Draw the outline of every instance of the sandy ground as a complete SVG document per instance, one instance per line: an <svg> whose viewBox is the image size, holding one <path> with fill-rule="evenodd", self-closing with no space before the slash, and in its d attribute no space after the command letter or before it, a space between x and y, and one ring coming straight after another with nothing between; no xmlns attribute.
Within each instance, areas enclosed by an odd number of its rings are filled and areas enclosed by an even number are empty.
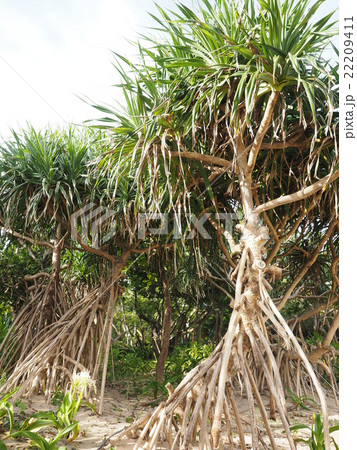
<svg viewBox="0 0 357 450"><path fill-rule="evenodd" d="M76 417L80 424L80 434L74 442L67 443L63 442L68 450L87 449L97 449L103 442L106 438L128 426L131 421L144 415L152 409L147 404L148 401L153 399L143 398L139 401L134 397L129 397L118 390L111 388L106 390L104 410L102 416L97 415L93 411L86 407L81 407ZM24 414L29 415L35 412L50 410L56 411L57 407L47 404L42 396L36 396L29 400L21 400L27 407ZM281 422L278 421L271 424L277 444L279 450L284 450L290 448L282 430ZM288 407L294 416L291 421L291 425L298 423L311 423L313 408L309 411L294 412L294 405L288 402ZM331 426L338 423L338 408L334 399L328 397L328 403ZM248 407L246 399L241 397L237 397L237 402L240 412L249 419ZM115 446L115 450L130 450L134 448L135 440L124 440ZM25 442L23 443L6 440L6 443L9 449L21 449L28 448ZM332 434L338 444L339 439L338 431ZM299 444L298 449L308 449L308 446L304 444ZM300 437L309 436L304 430L299 433ZM157 450L163 450L169 448L163 445L157 447ZM247 448L251 448L249 436L247 436ZM266 405L269 404L268 398L263 396L263 400ZM15 411L17 418L20 410L15 407ZM239 447L237 440L237 450ZM267 440L268 448L270 447Z"/></svg>

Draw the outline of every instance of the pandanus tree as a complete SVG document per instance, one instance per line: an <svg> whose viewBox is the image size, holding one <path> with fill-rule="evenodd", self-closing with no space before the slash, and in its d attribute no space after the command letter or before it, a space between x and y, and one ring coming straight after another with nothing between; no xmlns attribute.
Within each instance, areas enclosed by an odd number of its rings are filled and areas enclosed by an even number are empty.
<svg viewBox="0 0 357 450"><path fill-rule="evenodd" d="M199 449L221 448L225 431L229 448L247 448L246 434L250 433L252 448L277 448L261 395L261 386L266 387L270 394L270 419L279 413L291 449L297 448L289 428L281 372L288 373L288 382L299 390L302 383L317 392L324 418L325 448L329 449L328 417L325 396L313 366L280 312L294 294L306 274L329 244L334 248L337 225L336 181L338 177L336 138L336 71L322 55L332 36L331 14L319 20L313 18L323 0L310 5L307 1L259 0L257 9L253 1L217 0L202 0L199 15L182 4L177 4L178 12L170 15L160 8L161 18L156 18L161 34L159 42L149 38L146 46L139 45L140 63L135 65L119 56L118 69L122 77L122 88L128 102L127 114L107 109L106 128L111 128L113 149L103 162L112 174L113 182L130 174L135 177L138 188L136 202L145 202L148 216L169 211L173 217L183 216L184 225L191 224L192 214L205 220L215 231L217 244L231 268L230 279L235 286L231 317L227 332L210 357L189 373L152 414L137 421L116 438L139 436L136 448L156 448L158 440L166 440L171 448L188 448L199 440ZM295 251L307 230L314 236L305 252L306 260L282 296L275 303L270 296L273 286L281 276L281 269L275 263L283 260L284 252ZM238 375L249 403L249 421L242 417L233 394L232 384ZM222 213L234 214L238 222L231 230L224 228ZM198 265L205 252L198 239L196 249ZM337 328L338 318L332 323L325 349ZM265 438L258 425L259 414L265 429ZM277 347L283 353L278 358L274 352ZM286 362L283 370L281 363L284 357ZM233 440L232 430L239 436Z"/></svg>
<svg viewBox="0 0 357 450"><path fill-rule="evenodd" d="M118 268L120 257L110 248L99 248L91 242L98 237L93 235L83 235L83 227L73 226L73 214L93 204L100 205L105 192L103 185L104 179L96 180L92 175L92 164L103 146L103 136L89 129L37 132L31 128L21 133L14 133L13 138L1 145L0 162L0 216L2 231L36 248L44 247L52 251L52 268L31 276L24 276L28 286L28 298L16 317L7 335L1 344L1 369L7 373L7 382L2 389L12 389L21 384L18 396L27 391L36 392L43 389L49 398L58 384L65 385L75 370L88 369L95 380L98 376L111 336L111 321L113 306L118 294L119 286L112 279L113 271ZM70 269L67 264L61 264L61 256L64 251L74 252L86 252L98 258L97 264L101 264L101 282L85 296L76 288L64 271ZM106 360L104 359L103 376L105 381ZM92 220L97 218L95 213Z"/></svg>
<svg viewBox="0 0 357 450"><path fill-rule="evenodd" d="M134 202L136 190L130 177L122 178L116 186L109 185L105 173L93 173L98 156L107 149L105 135L91 129L36 132L33 128L22 133L14 133L14 138L3 144L0 155L0 215L2 231L32 246L49 248L52 252L52 270L25 277L25 281L29 284L27 301L17 315L0 348L0 368L7 373L7 382L1 389L9 390L21 385L16 395L41 391L45 391L48 401L58 385L65 386L75 370L88 370L94 380L102 376L99 411L103 410L105 380L111 341L115 303L122 290L119 284L123 269L132 255L136 256L156 249L161 245L139 237L133 232L137 224L137 207ZM96 264L101 267L99 283L85 295L71 283L71 269L67 264L61 265L61 255L65 249L72 254L83 252L97 258ZM64 270L68 270L67 276L62 276Z"/></svg>
<svg viewBox="0 0 357 450"><path fill-rule="evenodd" d="M68 134L48 131L38 133L32 128L22 134L14 132L13 138L1 146L1 225L4 231L30 244L48 248L52 254L51 273L40 273L26 281L49 279L45 288L46 292L38 306L41 313L40 323L35 324L33 329L41 330L55 321L61 307L67 309L59 280L61 271L61 254L68 232L61 224L67 223L74 209L80 205L84 196L84 191L88 190L87 163L91 160L93 151L89 143L89 135L81 141L73 129Z"/></svg>
<svg viewBox="0 0 357 450"><path fill-rule="evenodd" d="M81 136L76 130L72 129L67 133L58 131L54 132L50 131L36 132L32 127L29 130L13 134L13 138L7 141L1 146L0 167L1 176L0 185L1 198L0 209L0 216L2 231L31 246L47 248L52 254L51 268L30 276L25 274L25 280L29 285L27 301L17 316L7 336L2 343L1 367L9 376L12 372L22 382L22 377L14 367L25 372L30 370L23 361L41 342L42 332L58 321L63 314L67 313L75 301L75 295L69 284L62 279L61 255L69 242L70 230L64 226L70 223L70 215L90 197L88 164L98 151L94 142L94 133L83 132Z"/></svg>

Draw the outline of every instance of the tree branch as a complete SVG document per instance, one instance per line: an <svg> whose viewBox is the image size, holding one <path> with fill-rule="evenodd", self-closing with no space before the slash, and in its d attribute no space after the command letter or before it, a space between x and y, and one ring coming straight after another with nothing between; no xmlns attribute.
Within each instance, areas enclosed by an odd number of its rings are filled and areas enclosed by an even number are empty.
<svg viewBox="0 0 357 450"><path fill-rule="evenodd" d="M304 130L301 130L298 132L292 137L289 140L281 142L263 143L261 145L261 149L269 149L273 150L284 149L290 147L299 146L303 143L297 143L298 139L303 135L304 135Z"/></svg>
<svg viewBox="0 0 357 450"><path fill-rule="evenodd" d="M26 236L22 235L15 231L7 227L0 227L0 229L4 231L6 233L8 233L19 239L23 240L32 244L33 245L42 246L50 248L53 250L54 249L54 245L46 241L36 241Z"/></svg>
<svg viewBox="0 0 357 450"><path fill-rule="evenodd" d="M265 211L290 203L296 202L304 199L309 197L320 190L324 189L328 185L334 181L339 177L339 169L334 173L326 176L317 182L294 193L288 195L282 196L278 198L265 203L257 207L254 211L254 213L259 214Z"/></svg>
<svg viewBox="0 0 357 450"><path fill-rule="evenodd" d="M232 255L236 253L240 250L240 248L239 244L236 244L233 237L227 230L223 231L218 223L211 217L209 217L209 221L213 227L214 227L217 232L218 242L219 240L219 246L224 254L227 260L227 261L231 266L231 267L235 269L237 265L233 260L228 251L226 247L222 238L222 235L226 238L229 244Z"/></svg>
<svg viewBox="0 0 357 450"><path fill-rule="evenodd" d="M332 340L339 326L339 314L338 312L332 323L330 328L327 333L322 343L321 347L316 348L315 350L308 355L308 358L310 362L315 362L319 359L320 359L322 355L328 351L329 351Z"/></svg>
<svg viewBox="0 0 357 450"><path fill-rule="evenodd" d="M111 255L101 250L90 246L85 243L80 235L77 231L77 230L73 229L72 231L75 235L75 239L85 251L92 253L105 259L115 264L115 265L119 263L120 263L120 259L118 257L114 256Z"/></svg>
<svg viewBox="0 0 357 450"><path fill-rule="evenodd" d="M277 306L278 310L280 311L289 299L292 292L314 263L319 255L322 248L325 243L333 233L335 226L337 222L335 219L331 224L329 229L323 237L319 243L317 247L314 252L306 263L285 294L283 298Z"/></svg>
<svg viewBox="0 0 357 450"><path fill-rule="evenodd" d="M231 294L230 294L222 287L215 282L209 274L207 277L207 278L211 284L215 286L215 287L221 291L233 302L234 302L234 299ZM208 271L205 272L209 273Z"/></svg>
<svg viewBox="0 0 357 450"><path fill-rule="evenodd" d="M288 324L292 323L296 324L300 323L317 314L321 311L327 308L331 305L332 305L338 301L338 297L334 297L332 300L320 305L315 308L308 311L296 318L292 318L288 320Z"/></svg>
<svg viewBox="0 0 357 450"><path fill-rule="evenodd" d="M174 152L171 151L169 154L173 157L180 157L189 159L196 160L218 166L225 167L230 168L228 167L233 167L231 162L219 157L208 155L203 154L195 152L184 151Z"/></svg>
<svg viewBox="0 0 357 450"><path fill-rule="evenodd" d="M262 120L252 145L250 149L247 168L247 175L250 177L253 171L256 161L258 155L261 148L262 142L267 131L270 125L272 116L273 116L275 105L278 99L280 94L276 91L272 91L269 98Z"/></svg>

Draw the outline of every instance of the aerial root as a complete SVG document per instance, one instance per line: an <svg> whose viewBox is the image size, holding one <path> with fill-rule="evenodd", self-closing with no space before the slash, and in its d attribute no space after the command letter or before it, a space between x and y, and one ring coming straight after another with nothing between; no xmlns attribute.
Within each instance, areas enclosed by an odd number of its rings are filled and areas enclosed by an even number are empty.
<svg viewBox="0 0 357 450"><path fill-rule="evenodd" d="M110 441L109 445L113 446L124 438L135 438L139 433L139 438L135 446L135 450L144 449L150 450L155 449L158 443L166 441L171 449L185 450L195 446L202 450L221 448L225 442L229 449L238 448L247 449L247 435L251 435L253 449L268 448L276 450L277 448L269 422L267 412L251 370L246 362L246 349L244 345L251 344L257 359L257 364L263 364L265 368L265 375L277 406L291 448L295 450L295 445L289 429L289 424L286 418L285 400L281 385L277 379L275 371L272 377L266 361L267 355L263 356L264 345L260 342L261 337L254 330L246 333L240 331L232 343L232 349L239 362L240 366L230 364L223 393L219 393L220 376L224 351L225 338L219 345L211 356L199 366L187 375L173 393L169 385L170 397L160 404L153 413L133 424ZM248 398L249 412L249 420L243 417L239 410L233 391L231 380L237 369L241 372ZM220 427L213 428L214 421L221 397L224 400L220 420ZM270 447L263 438L264 434L268 435ZM258 424L261 420L264 425L264 433ZM259 416L256 410L258 406Z"/></svg>
<svg viewBox="0 0 357 450"><path fill-rule="evenodd" d="M101 366L102 356L108 354L112 328L111 320L115 301L118 295L118 286L114 289L111 282L112 278L93 290L81 300L74 301L74 295L70 296L59 283L54 290L50 280L46 285L47 276L32 292L33 297L19 314L1 346L2 356L0 363L0 369L5 370L10 373L5 384L1 387L1 391L9 391L21 385L15 395L16 399L25 394L29 395L43 391L49 401L54 390L59 386L64 388L71 379L74 371L88 370L93 380L97 379ZM46 316L42 309L44 305L51 305L47 309L52 312L52 317ZM100 408L103 404L104 390L102 389L100 403Z"/></svg>
<svg viewBox="0 0 357 450"><path fill-rule="evenodd" d="M0 352L2 356L0 360L0 366L1 370L10 372L16 364L20 362L30 347L38 341L38 333L43 330L51 324L57 321L58 317L68 311L72 303L72 293L67 283L57 283L54 276L46 273L41 272L34 276L25 276L25 282L34 281L33 285L28 287L28 300L17 316L0 346Z"/></svg>
<svg viewBox="0 0 357 450"><path fill-rule="evenodd" d="M110 441L109 445L113 446L124 438L133 438L140 435L134 449L154 450L159 442L166 442L170 449L187 450L191 448L202 450L212 450L220 448L235 448L248 449L250 444L254 450L263 449L278 450L269 420L269 406L274 408L279 416L290 448L294 450L296 446L291 432L286 405L282 377L289 366L283 363L289 351L299 356L295 360L299 369L295 374L295 382L304 385L308 376L319 397L325 421L327 417L327 411L323 392L311 366L294 336L288 332L286 323L264 292L263 300L259 303L262 313L276 325L276 329L288 348L276 355L272 351L264 321L250 315L248 320L243 311L234 310L227 333L210 357L186 375L175 391L168 384L169 398L160 404L153 412L133 424ZM241 379L248 403L248 417L243 416L241 412L245 407L234 394L233 385L237 378ZM268 389L271 402L265 407L261 394L261 385Z"/></svg>

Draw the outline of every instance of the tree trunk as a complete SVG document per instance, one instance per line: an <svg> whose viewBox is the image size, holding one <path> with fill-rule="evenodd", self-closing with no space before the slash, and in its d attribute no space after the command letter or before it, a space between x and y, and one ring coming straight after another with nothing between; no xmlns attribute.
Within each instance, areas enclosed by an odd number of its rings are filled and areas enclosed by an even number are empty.
<svg viewBox="0 0 357 450"><path fill-rule="evenodd" d="M161 343L161 349L157 363L156 370L156 381L162 383L164 378L164 368L168 353L169 349L171 327L172 309L170 294L169 283L167 277L166 272L163 267L160 272L161 278L162 280L164 297L165 307L163 322L163 327Z"/></svg>
<svg viewBox="0 0 357 450"><path fill-rule="evenodd" d="M57 282L58 282L60 273L61 255L61 246L62 248L61 242L62 236L61 225L59 222L56 229L56 236L53 253L52 254L52 274L53 274L56 281Z"/></svg>
<svg viewBox="0 0 357 450"><path fill-rule="evenodd" d="M49 325L55 321L57 310L57 302L61 302L62 299L59 293L59 289L61 260L62 238L62 228L60 223L58 223L56 229L56 236L52 256L52 279L50 280L49 291L49 295L44 298L43 311L45 323L45 327Z"/></svg>

